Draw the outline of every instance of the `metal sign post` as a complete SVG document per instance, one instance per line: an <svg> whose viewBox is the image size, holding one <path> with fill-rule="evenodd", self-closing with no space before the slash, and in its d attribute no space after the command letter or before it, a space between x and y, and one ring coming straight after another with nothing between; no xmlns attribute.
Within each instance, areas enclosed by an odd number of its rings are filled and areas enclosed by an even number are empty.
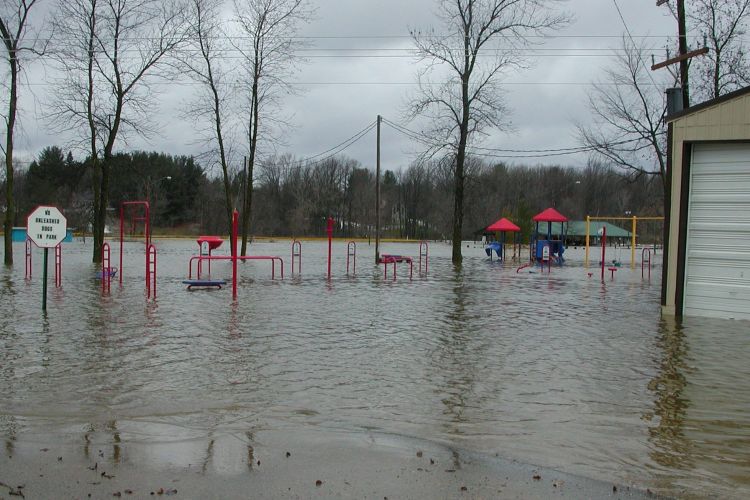
<svg viewBox="0 0 750 500"><path fill-rule="evenodd" d="M43 287L42 310L46 311L47 296L48 254L49 248L55 248L63 241L67 233L67 221L58 208L50 206L39 206L30 213L27 219L27 236L36 246L44 249L43 270Z"/></svg>

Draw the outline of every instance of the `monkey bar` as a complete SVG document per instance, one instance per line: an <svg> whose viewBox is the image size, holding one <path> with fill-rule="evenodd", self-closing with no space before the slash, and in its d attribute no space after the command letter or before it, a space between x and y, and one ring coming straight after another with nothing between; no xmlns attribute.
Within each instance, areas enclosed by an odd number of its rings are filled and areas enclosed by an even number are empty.
<svg viewBox="0 0 750 500"><path fill-rule="evenodd" d="M133 233L135 230L135 225L136 221L144 221L145 225L144 231L146 256L146 280L148 281L148 272L149 261L148 250L151 243L150 228L150 214L149 203L146 201L127 201L120 204L120 244L119 267L119 281L122 285L123 271L123 257L124 235L125 207L132 206L140 206L144 208L144 215L140 217L133 215L131 223Z"/></svg>

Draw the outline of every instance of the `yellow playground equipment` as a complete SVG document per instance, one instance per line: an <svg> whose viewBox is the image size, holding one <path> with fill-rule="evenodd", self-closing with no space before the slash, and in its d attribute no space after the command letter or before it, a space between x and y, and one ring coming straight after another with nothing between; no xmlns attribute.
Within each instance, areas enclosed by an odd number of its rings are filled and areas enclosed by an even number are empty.
<svg viewBox="0 0 750 500"><path fill-rule="evenodd" d="M632 221L631 240L631 257L630 264L631 268L635 268L635 258L637 235L637 227L638 221L663 221L665 217L640 217L636 216L624 217L596 217L586 216L585 257L585 266L589 265L590 232L590 224L592 220L623 220Z"/></svg>

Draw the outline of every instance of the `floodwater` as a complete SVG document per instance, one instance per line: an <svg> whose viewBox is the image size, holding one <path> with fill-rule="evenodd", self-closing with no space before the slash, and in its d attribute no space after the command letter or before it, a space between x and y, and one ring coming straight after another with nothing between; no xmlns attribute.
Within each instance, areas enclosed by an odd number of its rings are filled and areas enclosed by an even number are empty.
<svg viewBox="0 0 750 500"><path fill-rule="evenodd" d="M480 246L464 248L465 262L459 272L450 264L450 246L431 243L428 276L419 276L417 244L383 244L383 252L415 256L413 280L402 263L395 282L373 263L374 244L358 243L357 276L346 276L346 243L334 243L333 280L325 280L326 243L303 242L302 274L290 276L290 241L253 243L251 254L282 256L286 278L272 280L268 262L241 263L237 302L233 304L230 289L187 292L183 283L195 241L158 241L157 300L145 299L143 243L126 243L122 287L113 280L111 295L103 298L88 246L79 241L64 246L62 289L55 289L51 259L47 315L41 313L41 250L35 250L33 280L25 281L23 245L15 244L15 268L0 270L0 436L8 450L45 441L88 442L90 434L104 435L117 451L129 443L140 444L139 460L150 466L199 463L209 447L219 457L211 466L222 475L240 473L254 434L260 431L375 433L421 439L677 496L750 497L750 322L689 318L679 322L659 316L661 254L656 254L652 280L642 279L640 266L629 269L630 251L610 249L607 257L625 261L612 279L600 280L598 268L585 269L581 249L569 249L567 265L547 273L489 261ZM229 278L230 264L215 261L211 276ZM113 266L119 257L115 244Z"/></svg>

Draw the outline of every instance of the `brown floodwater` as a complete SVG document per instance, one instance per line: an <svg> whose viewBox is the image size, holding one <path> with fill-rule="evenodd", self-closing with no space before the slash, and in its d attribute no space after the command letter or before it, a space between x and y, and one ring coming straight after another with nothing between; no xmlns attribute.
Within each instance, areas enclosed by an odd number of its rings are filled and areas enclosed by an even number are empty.
<svg viewBox="0 0 750 500"><path fill-rule="evenodd" d="M457 271L450 262L450 246L431 243L428 275L419 276L417 244L384 244L383 252L415 256L414 278L399 264L397 281L383 280L382 267L373 266L374 245L358 244L357 276L346 276L346 243L334 243L333 280L325 280L326 244L304 241L302 275L290 276L289 240L251 244L252 254L282 256L286 278L273 280L267 262L241 264L238 302L232 303L231 289L187 292L182 282L198 245L191 241L158 241L158 297L150 301L145 298L143 244L126 243L122 288L114 280L111 295L103 298L88 244L78 241L64 246L62 289L54 289L52 262L47 314L41 312L41 250L35 250L33 280L24 280L23 244L15 244L15 267L0 269L0 437L8 451L30 442L58 441L87 443L95 437L109 443L113 461L130 444L138 445L139 461L156 466L199 463L208 450L218 458L210 466L224 474L241 473L252 455L254 435L261 431L367 433L416 438L678 496L749 497L750 488L750 322L689 318L679 321L661 317L659 307L661 256L657 254L651 280L641 278L640 263L631 271L628 249L610 249L607 256L625 261L613 277L600 281L598 268L585 269L582 249L569 249L567 265L547 273L489 261L480 246L464 248L465 264ZM229 263L214 262L212 277L229 277Z"/></svg>

